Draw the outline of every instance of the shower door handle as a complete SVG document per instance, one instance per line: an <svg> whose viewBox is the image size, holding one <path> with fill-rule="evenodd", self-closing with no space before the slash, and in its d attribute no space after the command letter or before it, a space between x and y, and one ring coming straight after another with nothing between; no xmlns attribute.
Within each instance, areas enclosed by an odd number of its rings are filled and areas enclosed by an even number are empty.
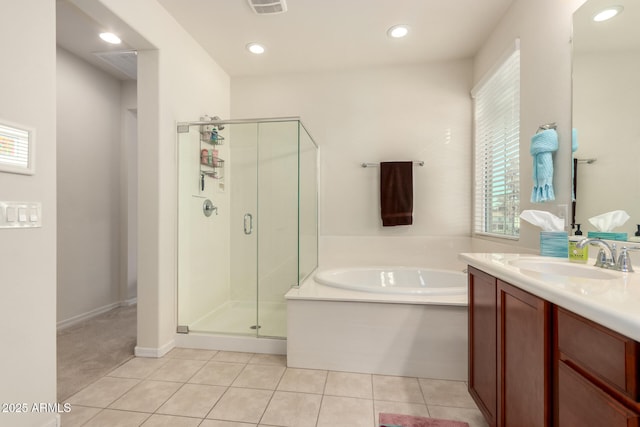
<svg viewBox="0 0 640 427"><path fill-rule="evenodd" d="M251 214L247 212L244 216L244 233L249 236L252 232L253 228L253 219Z"/></svg>

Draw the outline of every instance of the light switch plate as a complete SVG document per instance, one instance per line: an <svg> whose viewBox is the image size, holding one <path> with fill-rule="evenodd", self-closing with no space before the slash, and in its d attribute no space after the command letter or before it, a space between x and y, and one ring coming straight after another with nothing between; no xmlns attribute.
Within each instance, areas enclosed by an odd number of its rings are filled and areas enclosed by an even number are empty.
<svg viewBox="0 0 640 427"><path fill-rule="evenodd" d="M41 202L26 202L4 201L0 201L0 228L27 228L42 227L42 209Z"/></svg>

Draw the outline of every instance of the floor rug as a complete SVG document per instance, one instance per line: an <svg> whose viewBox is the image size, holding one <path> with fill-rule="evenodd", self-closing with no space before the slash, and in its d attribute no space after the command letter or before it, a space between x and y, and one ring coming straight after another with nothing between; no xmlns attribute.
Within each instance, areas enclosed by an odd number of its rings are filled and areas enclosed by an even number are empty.
<svg viewBox="0 0 640 427"><path fill-rule="evenodd" d="M383 413L379 413L379 419L380 427L469 427L469 423L464 422L421 417L407 415Z"/></svg>

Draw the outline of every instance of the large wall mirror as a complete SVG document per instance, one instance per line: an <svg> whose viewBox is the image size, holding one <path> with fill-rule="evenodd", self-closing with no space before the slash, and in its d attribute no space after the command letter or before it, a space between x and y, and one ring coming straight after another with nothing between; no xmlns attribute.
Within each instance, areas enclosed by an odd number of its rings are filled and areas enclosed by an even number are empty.
<svg viewBox="0 0 640 427"><path fill-rule="evenodd" d="M640 0L589 0L573 14L573 100L572 125L575 130L577 149L574 153L575 223L579 223L586 237L588 231L598 231L589 223L588 218L614 210L625 210L631 217L623 226L616 228L615 232L626 232L630 238L637 230L636 224L640 224ZM622 6L622 11L618 15L608 21L596 22L592 19L599 11L612 6Z"/></svg>

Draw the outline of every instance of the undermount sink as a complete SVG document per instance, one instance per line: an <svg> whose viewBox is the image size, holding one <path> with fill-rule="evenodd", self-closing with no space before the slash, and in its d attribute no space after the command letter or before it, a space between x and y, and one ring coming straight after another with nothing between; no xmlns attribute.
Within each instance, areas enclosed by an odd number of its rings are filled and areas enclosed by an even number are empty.
<svg viewBox="0 0 640 427"><path fill-rule="evenodd" d="M509 264L522 270L526 271L558 275L570 277L576 277L589 279L608 280L618 278L614 273L591 265L579 264L573 264L565 261L561 261L537 259L518 259L509 261Z"/></svg>

